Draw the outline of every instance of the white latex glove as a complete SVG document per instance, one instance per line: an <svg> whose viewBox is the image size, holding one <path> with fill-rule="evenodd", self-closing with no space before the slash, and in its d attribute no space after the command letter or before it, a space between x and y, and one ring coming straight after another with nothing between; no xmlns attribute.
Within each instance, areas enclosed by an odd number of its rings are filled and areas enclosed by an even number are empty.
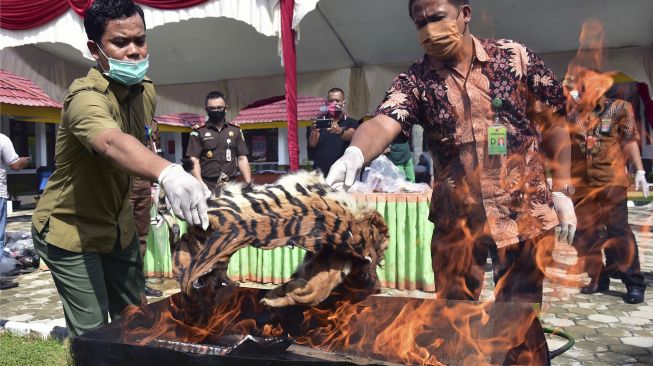
<svg viewBox="0 0 653 366"><path fill-rule="evenodd" d="M566 239L568 244L572 244L576 229L577 221L572 200L571 198L561 192L552 192L552 196L554 207L559 219L561 229L559 237L560 242Z"/></svg>
<svg viewBox="0 0 653 366"><path fill-rule="evenodd" d="M212 193L210 189L208 187L204 182L201 182L202 185L203 195L205 199L209 199L212 195Z"/></svg>
<svg viewBox="0 0 653 366"><path fill-rule="evenodd" d="M638 170L636 173L634 183L635 181L635 190L639 190L640 185L645 198L648 198L649 192L649 186L645 176L645 171L643 170Z"/></svg>
<svg viewBox="0 0 653 366"><path fill-rule="evenodd" d="M175 215L182 218L191 225L201 225L205 231L208 227L209 223L208 218L206 201L204 198L203 188L200 182L194 177L188 173L178 164L170 164L159 175L158 181L163 189Z"/></svg>
<svg viewBox="0 0 653 366"><path fill-rule="evenodd" d="M345 151L342 157L333 164L326 179L326 183L335 189L347 189L353 185L364 163L364 157L362 152L357 146L350 146Z"/></svg>

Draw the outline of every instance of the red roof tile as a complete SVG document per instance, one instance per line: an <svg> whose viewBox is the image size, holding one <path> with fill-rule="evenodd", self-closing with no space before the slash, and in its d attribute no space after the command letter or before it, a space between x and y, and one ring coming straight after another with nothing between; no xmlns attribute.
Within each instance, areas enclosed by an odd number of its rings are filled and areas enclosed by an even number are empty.
<svg viewBox="0 0 653 366"><path fill-rule="evenodd" d="M287 121L286 108L286 102L282 95L279 97L274 97L259 101L253 103L241 110L237 117L231 122L238 125L252 123ZM325 104L325 99L320 97L299 96L297 102L298 116L298 120L303 121L315 119L320 113L320 108Z"/></svg>
<svg viewBox="0 0 653 366"><path fill-rule="evenodd" d="M40 107L48 107L61 108L62 105L44 93L42 89L33 82L25 78L13 74L0 69L0 103L4 103L18 105Z"/></svg>
<svg viewBox="0 0 653 366"><path fill-rule="evenodd" d="M192 127L193 125L200 124L204 123L205 117L201 115L194 113L177 113L173 114L169 114L165 115L155 116L154 119L157 123L162 124L173 126L184 127Z"/></svg>

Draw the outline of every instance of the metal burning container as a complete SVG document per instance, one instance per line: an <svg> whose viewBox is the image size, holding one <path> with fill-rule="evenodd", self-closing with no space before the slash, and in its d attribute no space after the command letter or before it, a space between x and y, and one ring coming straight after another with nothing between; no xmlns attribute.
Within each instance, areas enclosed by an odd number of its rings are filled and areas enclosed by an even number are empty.
<svg viewBox="0 0 653 366"><path fill-rule="evenodd" d="M400 364L447 365L478 364L518 364L549 365L547 346L543 331L531 304L511 303L478 303L461 301L388 297L376 296L345 299L334 295L314 308L296 307L273 309L258 304L266 290L242 288L229 288L221 293L221 302L209 315L185 310L183 296L178 294L164 300L138 308L110 324L73 339L71 349L76 365L257 365L385 365ZM195 324L192 319L204 319Z"/></svg>

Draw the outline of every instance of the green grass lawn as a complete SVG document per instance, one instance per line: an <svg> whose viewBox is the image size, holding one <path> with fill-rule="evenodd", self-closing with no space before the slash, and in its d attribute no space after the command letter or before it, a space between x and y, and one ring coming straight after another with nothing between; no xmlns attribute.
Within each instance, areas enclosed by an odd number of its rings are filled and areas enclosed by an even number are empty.
<svg viewBox="0 0 653 366"><path fill-rule="evenodd" d="M56 366L71 365L67 343L62 343L56 340L45 340L34 337L20 337L4 333L0 335L0 365L15 366Z"/></svg>

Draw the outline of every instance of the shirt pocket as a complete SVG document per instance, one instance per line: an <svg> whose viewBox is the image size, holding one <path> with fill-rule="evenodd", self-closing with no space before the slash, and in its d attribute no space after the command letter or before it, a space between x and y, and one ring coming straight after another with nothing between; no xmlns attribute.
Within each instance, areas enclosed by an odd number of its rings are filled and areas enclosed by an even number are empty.
<svg viewBox="0 0 653 366"><path fill-rule="evenodd" d="M218 141L216 136L211 136L209 137L202 137L202 153L204 156L207 152L211 151L214 155L216 151L215 151L218 146Z"/></svg>

